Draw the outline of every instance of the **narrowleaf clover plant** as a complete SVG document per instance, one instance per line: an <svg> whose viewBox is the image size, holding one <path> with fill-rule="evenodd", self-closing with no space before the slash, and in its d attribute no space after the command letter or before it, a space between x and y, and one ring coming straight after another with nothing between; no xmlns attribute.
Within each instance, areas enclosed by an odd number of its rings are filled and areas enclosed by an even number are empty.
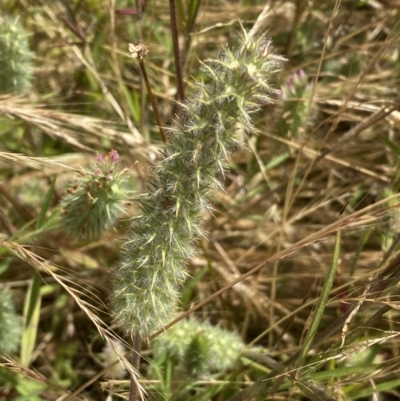
<svg viewBox="0 0 400 401"><path fill-rule="evenodd" d="M310 110L310 97L313 89L312 85L308 83L308 77L301 69L300 72L291 74L287 79L285 84L282 87L281 94L282 106L281 113L276 123L275 132L282 137L288 137L291 139L305 139L305 133L307 125L307 119L312 118L315 113L314 111Z"/></svg>
<svg viewBox="0 0 400 401"><path fill-rule="evenodd" d="M282 59L273 54L269 42L263 38L254 38L243 30L236 49L226 49L218 58L202 64L208 82L195 82L193 94L181 107L181 111L169 131L167 141L156 164L150 169L146 194L137 202L142 214L133 219L130 233L123 247L121 261L115 274L113 294L115 320L128 335L146 337L169 322L176 312L179 303L180 289L188 275L185 263L195 254L194 243L205 234L201 226L202 217L212 210L208 195L213 188L222 186L217 177L223 174L226 160L231 152L240 148L240 133L255 133L252 117L262 105L271 102L270 95L276 92L270 85L271 78L279 71Z"/></svg>
<svg viewBox="0 0 400 401"><path fill-rule="evenodd" d="M14 92L17 93L24 93L30 88L32 80L32 59L33 55L29 49L28 34L24 29L17 18L4 16L0 16L0 93Z"/></svg>

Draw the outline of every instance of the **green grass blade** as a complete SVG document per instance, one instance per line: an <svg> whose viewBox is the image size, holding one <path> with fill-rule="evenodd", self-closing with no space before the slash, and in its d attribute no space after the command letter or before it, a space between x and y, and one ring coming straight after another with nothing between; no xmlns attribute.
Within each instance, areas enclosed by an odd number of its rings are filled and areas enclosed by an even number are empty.
<svg viewBox="0 0 400 401"><path fill-rule="evenodd" d="M372 399L369 397L373 396L372 400L373 399L380 399L379 395L382 395L383 392L395 391L400 385L400 379L393 379L395 380L387 381L381 383L375 384L373 387L371 384L365 389L357 389L356 394L347 395L350 397L348 398L353 400L363 398L367 398Z"/></svg>
<svg viewBox="0 0 400 401"><path fill-rule="evenodd" d="M201 0L190 0L188 6L188 21L187 25L191 31L192 31L197 17L200 6ZM187 32L190 33L192 32Z"/></svg>
<svg viewBox="0 0 400 401"><path fill-rule="evenodd" d="M46 218L46 214L51 204L51 201L53 197L55 187L56 177L54 177L51 182L49 189L47 192L38 217L36 225L36 229L38 230L42 227L44 223Z"/></svg>
<svg viewBox="0 0 400 401"><path fill-rule="evenodd" d="M182 291L181 302L182 306L188 306L193 296L193 293L197 287L198 284L206 274L208 271L208 267L205 267L199 271L192 279L188 280L188 281Z"/></svg>
<svg viewBox="0 0 400 401"><path fill-rule="evenodd" d="M25 366L29 365L35 345L40 315L41 298L40 291L42 280L38 274L35 274L28 291L24 308L24 326L22 335L21 350L21 364Z"/></svg>
<svg viewBox="0 0 400 401"><path fill-rule="evenodd" d="M271 170L279 166L283 163L288 159L289 159L290 155L288 152L286 152L272 158L265 166L265 170Z"/></svg>
<svg viewBox="0 0 400 401"><path fill-rule="evenodd" d="M341 234L340 230L338 230L336 235L335 248L334 252L332 265L327 278L324 285L322 292L312 318L310 327L307 333L301 350L300 355L297 361L297 367L301 366L301 365L308 353L312 345L312 343L316 334L324 312L330 291L333 284L334 278L336 274L340 252Z"/></svg>
<svg viewBox="0 0 400 401"><path fill-rule="evenodd" d="M379 139L386 144L397 157L400 157L400 147L397 145L392 141L386 138L382 135L378 135Z"/></svg>

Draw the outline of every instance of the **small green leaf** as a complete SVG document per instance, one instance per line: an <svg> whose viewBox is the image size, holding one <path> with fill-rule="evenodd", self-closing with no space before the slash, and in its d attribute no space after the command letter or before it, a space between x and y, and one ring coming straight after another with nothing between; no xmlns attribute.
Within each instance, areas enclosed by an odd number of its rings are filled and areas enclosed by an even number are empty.
<svg viewBox="0 0 400 401"><path fill-rule="evenodd" d="M37 273L33 278L26 297L24 309L24 325L21 346L21 363L24 367L29 365L36 342L37 332L40 316L41 299L40 290L42 283L42 279Z"/></svg>
<svg viewBox="0 0 400 401"><path fill-rule="evenodd" d="M17 391L21 394L20 396L13 398L13 401L43 401L43 398L39 394L44 391L46 387L41 382L29 379L25 376L19 376L18 384L16 386Z"/></svg>
<svg viewBox="0 0 400 401"><path fill-rule="evenodd" d="M291 155L287 152L284 153L273 158L270 162L266 164L265 169L266 170L270 170L278 166L288 159L290 156Z"/></svg>
<svg viewBox="0 0 400 401"><path fill-rule="evenodd" d="M336 237L335 246L332 264L325 281L323 289L321 293L315 310L311 319L311 323L302 346L301 352L297 362L297 366L301 366L302 362L303 362L312 346L313 341L317 332L319 325L322 319L323 315L333 283L336 273L339 260L340 253L341 237L341 231L337 230Z"/></svg>
<svg viewBox="0 0 400 401"><path fill-rule="evenodd" d="M208 271L208 267L206 266L198 272L195 276L186 283L184 288L182 292L181 301L181 302L183 306L188 305L191 300L193 295L193 291L194 291L197 285L207 272Z"/></svg>
<svg viewBox="0 0 400 401"><path fill-rule="evenodd" d="M8 257L6 258L0 262L0 275L2 274L7 270L11 263L13 259L12 257Z"/></svg>
<svg viewBox="0 0 400 401"><path fill-rule="evenodd" d="M381 135L378 135L379 139L387 145L392 151L396 156L400 157L400 147L396 145L393 141L388 140L388 139Z"/></svg>
<svg viewBox="0 0 400 401"><path fill-rule="evenodd" d="M36 229L40 229L43 225L45 221L47 211L48 211L54 192L56 178L55 176L51 182L49 190L47 192L38 217L36 225Z"/></svg>

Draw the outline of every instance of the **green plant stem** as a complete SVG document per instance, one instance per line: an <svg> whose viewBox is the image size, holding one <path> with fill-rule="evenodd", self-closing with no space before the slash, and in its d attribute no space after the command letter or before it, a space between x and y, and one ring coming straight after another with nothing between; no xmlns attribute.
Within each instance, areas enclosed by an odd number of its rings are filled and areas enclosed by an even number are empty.
<svg viewBox="0 0 400 401"><path fill-rule="evenodd" d="M201 0L194 0L190 2L189 9L189 14L186 26L185 39L184 47L181 53L181 61L182 69L183 71L187 61L187 58L191 44L192 33L198 14L200 8Z"/></svg>
<svg viewBox="0 0 400 401"><path fill-rule="evenodd" d="M157 122L163 142L165 143L167 141L167 137L164 129L163 126L156 101L154 94L152 93L151 86L150 86L144 62L142 57L138 57L139 64L143 77L146 87L149 98L152 105L153 111L156 118Z"/></svg>
<svg viewBox="0 0 400 401"><path fill-rule="evenodd" d="M177 85L177 99L181 102L183 102L185 98L183 77L182 68L182 64L180 54L178 32L176 13L176 5L175 0L169 0L170 10L171 32L172 37L174 54L175 62L176 75Z"/></svg>
<svg viewBox="0 0 400 401"><path fill-rule="evenodd" d="M286 57L290 58L291 50L296 39L298 32L298 26L301 19L302 14L303 15L306 4L306 0L298 0L295 13L295 17L291 28L290 35L288 41L286 45L285 53Z"/></svg>

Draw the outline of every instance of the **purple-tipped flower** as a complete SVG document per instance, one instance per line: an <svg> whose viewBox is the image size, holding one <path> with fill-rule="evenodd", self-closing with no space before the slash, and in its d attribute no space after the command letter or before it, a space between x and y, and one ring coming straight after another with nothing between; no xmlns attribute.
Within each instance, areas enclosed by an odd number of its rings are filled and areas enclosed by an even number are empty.
<svg viewBox="0 0 400 401"><path fill-rule="evenodd" d="M104 163L104 156L101 154L97 154L95 159L97 159L95 160L99 163Z"/></svg>
<svg viewBox="0 0 400 401"><path fill-rule="evenodd" d="M275 130L278 135L291 138L300 138L304 135L307 124L307 119L313 116L309 113L310 101L310 97L312 90L312 85L308 83L308 78L306 74L303 70L301 70L288 76L285 83L282 87L281 93L282 105L281 113L275 125Z"/></svg>
<svg viewBox="0 0 400 401"><path fill-rule="evenodd" d="M293 95L297 95L301 96L304 91L309 88L308 82L308 78L304 70L300 70L298 73L294 73L288 76L286 80L285 86L284 86L282 91L285 97L290 99Z"/></svg>
<svg viewBox="0 0 400 401"><path fill-rule="evenodd" d="M109 153L109 155L114 162L117 162L118 161L120 156L119 155L117 151L112 149Z"/></svg>
<svg viewBox="0 0 400 401"><path fill-rule="evenodd" d="M98 237L102 232L107 230L114 226L119 216L123 213L125 208L123 202L128 199L129 193L127 186L126 169L122 169L118 163L119 155L117 151L112 150L105 156L99 154L95 157L96 161L91 167L82 171L76 182L69 189L61 202L61 206L63 209L63 224L66 230L74 237L85 237L89 239Z"/></svg>

